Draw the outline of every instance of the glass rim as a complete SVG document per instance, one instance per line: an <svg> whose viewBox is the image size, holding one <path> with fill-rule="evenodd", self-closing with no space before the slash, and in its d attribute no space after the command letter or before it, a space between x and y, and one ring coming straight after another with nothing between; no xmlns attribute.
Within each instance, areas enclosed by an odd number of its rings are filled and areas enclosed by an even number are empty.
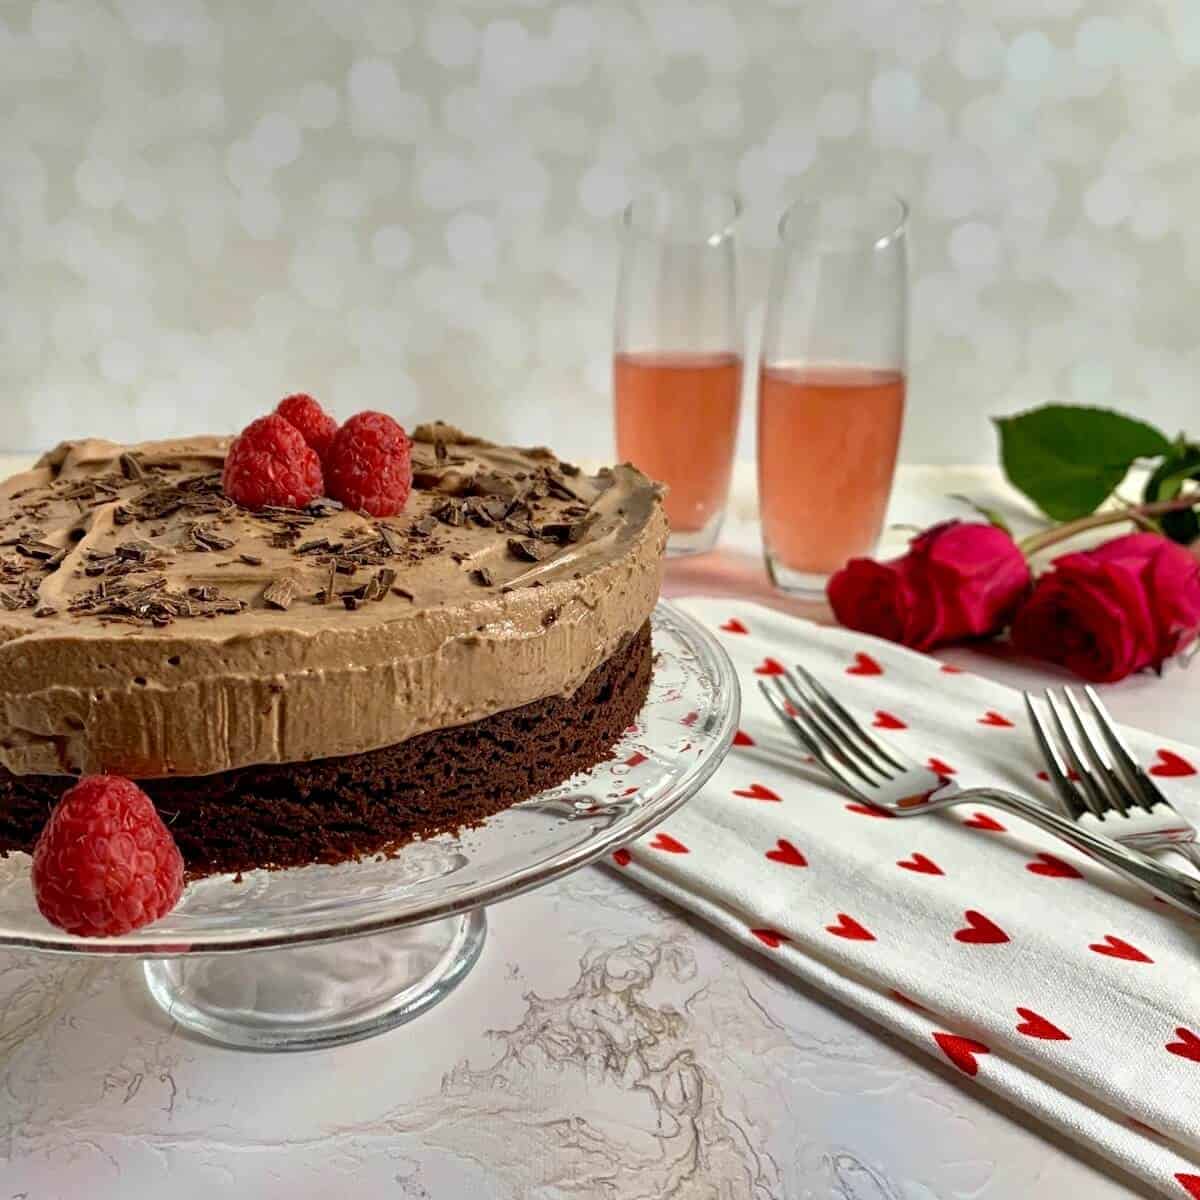
<svg viewBox="0 0 1200 1200"><path fill-rule="evenodd" d="M905 236L910 212L908 204L899 193L890 190L874 192L868 192L862 200L862 204L875 203L888 206L890 217L880 222L880 230L847 228L847 241L857 244L869 244L872 249L883 250ZM798 212L816 212L819 208L819 201L802 197L789 204L780 217L777 228L778 238L785 243L792 237L792 222Z"/></svg>
<svg viewBox="0 0 1200 1200"><path fill-rule="evenodd" d="M624 230L635 233L651 233L655 231L637 223L637 210L648 201L659 201L689 195L706 200L715 199L729 205L726 218L698 237L672 239L716 246L731 237L745 209L741 194L735 189L678 183L663 183L644 186L631 197L622 210L621 223ZM660 231L660 236L669 237L669 231Z"/></svg>

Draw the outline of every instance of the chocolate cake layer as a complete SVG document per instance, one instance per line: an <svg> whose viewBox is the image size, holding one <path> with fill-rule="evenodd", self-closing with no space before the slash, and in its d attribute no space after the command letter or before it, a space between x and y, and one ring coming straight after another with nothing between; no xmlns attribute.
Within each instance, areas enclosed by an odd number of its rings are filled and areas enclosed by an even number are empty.
<svg viewBox="0 0 1200 1200"><path fill-rule="evenodd" d="M587 676L570 696L551 696L459 726L421 734L391 746L359 754L300 763L251 766L204 776L141 781L172 831L192 875L346 860L393 848L413 839L468 826L606 759L645 701L653 662L648 622ZM60 775L15 775L0 767L0 853L31 849L51 808L72 780Z"/></svg>

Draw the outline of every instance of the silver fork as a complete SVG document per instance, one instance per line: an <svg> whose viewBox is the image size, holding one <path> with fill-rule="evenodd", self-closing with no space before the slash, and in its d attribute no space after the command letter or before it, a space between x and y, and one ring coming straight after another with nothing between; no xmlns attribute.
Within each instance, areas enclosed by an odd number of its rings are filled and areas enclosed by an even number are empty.
<svg viewBox="0 0 1200 1200"><path fill-rule="evenodd" d="M899 817L917 816L964 803L985 803L1022 817L1111 868L1114 872L1194 917L1200 917L1200 881L1153 859L1132 846L1126 846L1028 798L996 788L965 789L909 759L872 736L830 692L802 666L795 667L800 679L787 670L758 685L783 725L815 760L850 793L875 807Z"/></svg>
<svg viewBox="0 0 1200 1200"><path fill-rule="evenodd" d="M1024 693L1029 717L1063 813L1079 824L1145 852L1174 849L1200 868L1200 854L1196 830L1172 805L1123 745L1109 715L1091 686L1085 686L1083 692L1095 726L1108 752L1102 750L1096 737L1089 732L1081 704L1069 687L1062 690L1062 703L1069 717L1065 721L1060 703L1049 688L1044 692L1053 737L1035 710L1030 694ZM1055 742L1062 748L1061 756Z"/></svg>

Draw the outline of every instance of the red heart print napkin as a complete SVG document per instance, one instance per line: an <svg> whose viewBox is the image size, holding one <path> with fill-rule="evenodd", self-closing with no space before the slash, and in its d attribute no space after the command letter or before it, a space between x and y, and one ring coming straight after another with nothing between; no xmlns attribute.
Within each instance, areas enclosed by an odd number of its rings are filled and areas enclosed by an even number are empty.
<svg viewBox="0 0 1200 1200"><path fill-rule="evenodd" d="M685 907L960 1071L965 1086L988 1088L1179 1200L1200 1195L1200 924L1176 914L1022 820L980 805L914 820L883 817L835 789L803 762L798 748L767 707L756 685L797 660L810 669L880 737L967 787L991 782L1052 801L1017 692L968 672L944 670L938 660L846 630L814 625L747 602L689 597L677 604L713 632L738 668L743 700L740 734L724 764L700 793L658 829L614 856L613 867ZM1129 729L1129 745L1184 814L1200 822L1200 750Z"/></svg>

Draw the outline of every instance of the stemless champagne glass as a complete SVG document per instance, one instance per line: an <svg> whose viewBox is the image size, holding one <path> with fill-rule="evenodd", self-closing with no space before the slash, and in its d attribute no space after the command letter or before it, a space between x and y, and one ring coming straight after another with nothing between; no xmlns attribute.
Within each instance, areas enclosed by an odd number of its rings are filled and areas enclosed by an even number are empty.
<svg viewBox="0 0 1200 1200"><path fill-rule="evenodd" d="M696 188L660 188L635 199L624 212L622 256L615 317L614 389L618 453L669 488L665 506L671 529L667 553L677 555L705 552L715 544L724 514L731 477L739 413L742 367L733 228L741 209L737 196Z"/></svg>
<svg viewBox="0 0 1200 1200"><path fill-rule="evenodd" d="M759 374L758 476L765 559L772 582L787 593L822 595L828 578L850 558L872 552L882 529L893 478L905 404L907 319L906 206L894 196L864 196L793 205L780 222L780 243L774 260Z"/></svg>

